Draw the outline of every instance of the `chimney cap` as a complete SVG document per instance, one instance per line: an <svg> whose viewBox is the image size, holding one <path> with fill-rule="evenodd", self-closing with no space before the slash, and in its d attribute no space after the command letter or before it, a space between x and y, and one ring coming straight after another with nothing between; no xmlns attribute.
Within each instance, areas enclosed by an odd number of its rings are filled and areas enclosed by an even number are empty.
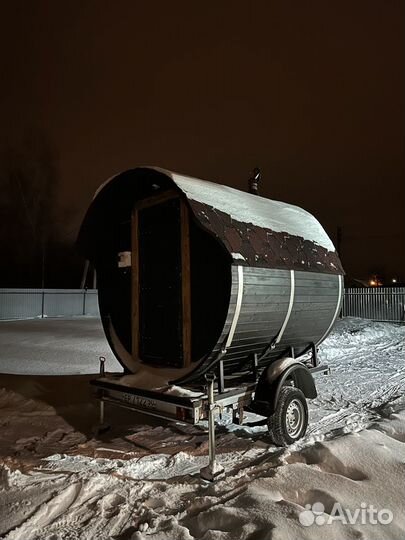
<svg viewBox="0 0 405 540"><path fill-rule="evenodd" d="M249 192L253 194L258 194L258 185L261 178L261 173L260 168L256 167L253 169L253 173L249 179Z"/></svg>

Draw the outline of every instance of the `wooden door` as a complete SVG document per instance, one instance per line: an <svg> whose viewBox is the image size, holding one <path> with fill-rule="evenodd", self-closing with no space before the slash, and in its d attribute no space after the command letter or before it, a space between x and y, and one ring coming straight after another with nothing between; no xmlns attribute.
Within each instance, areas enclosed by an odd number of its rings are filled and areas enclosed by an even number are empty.
<svg viewBox="0 0 405 540"><path fill-rule="evenodd" d="M133 356L146 363L176 367L189 366L191 351L190 277L189 242L189 223L188 208L176 191L142 200L135 205L132 218L132 324Z"/></svg>

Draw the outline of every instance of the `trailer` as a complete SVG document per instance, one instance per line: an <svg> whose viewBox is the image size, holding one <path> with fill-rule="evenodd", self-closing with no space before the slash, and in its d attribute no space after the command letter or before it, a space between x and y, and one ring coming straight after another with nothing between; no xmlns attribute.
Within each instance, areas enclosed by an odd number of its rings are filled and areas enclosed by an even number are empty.
<svg viewBox="0 0 405 540"><path fill-rule="evenodd" d="M327 369L318 365L317 349L332 329L341 308L344 272L333 244L323 228L313 215L296 206L257 196L257 175L253 182L255 189L250 193L154 167L139 167L119 174L103 184L96 194L83 221L78 240L80 250L96 269L101 320L108 342L126 374L134 374L135 382L131 390L103 377L94 383L101 403L112 402L166 418L195 422L215 416L218 407L230 407L240 419L244 408L267 418L270 435L275 444L287 445L302 437L307 427L308 417L306 400L317 396L313 372ZM159 389L175 385L203 395L200 399L178 398ZM148 387L139 383L147 369L153 382ZM161 374L167 374L162 385Z"/></svg>
<svg viewBox="0 0 405 540"><path fill-rule="evenodd" d="M148 390L121 384L122 374L106 374L104 368L105 358L100 356L100 377L91 381L95 397L99 402L99 421L97 432L102 432L109 428L106 418L105 406L109 404L166 420L195 425L208 422L209 454L209 464L200 470L201 478L208 481L214 481L223 477L224 469L216 458L215 427L216 420L226 415L231 418L233 423L243 425L246 411L258 412L254 405L255 394L259 380L258 374L250 381L242 381L236 386L224 389L220 380L224 370L218 369L219 379L215 373L206 374L206 387L193 386L187 388L191 395L174 395L166 392L170 387ZM308 411L305 396L296 385L294 377L298 365L293 358L285 358L282 370L285 374L288 365L295 366L288 377L279 382L278 387L275 391L273 412L269 418L256 423L268 423L269 431L272 430L273 442L282 446L296 441L305 433L308 422ZM330 370L326 364L316 365L316 360L312 357L300 365L311 374L319 373L328 374ZM275 395L288 388L288 394L281 399ZM268 410L262 414L270 414Z"/></svg>

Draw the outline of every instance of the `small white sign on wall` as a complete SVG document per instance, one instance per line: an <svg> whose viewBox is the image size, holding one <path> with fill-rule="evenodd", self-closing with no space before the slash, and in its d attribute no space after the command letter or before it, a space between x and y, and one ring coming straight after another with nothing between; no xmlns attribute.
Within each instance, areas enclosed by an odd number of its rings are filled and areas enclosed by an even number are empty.
<svg viewBox="0 0 405 540"><path fill-rule="evenodd" d="M131 267L131 251L124 251L118 253L118 267L120 268L124 268Z"/></svg>

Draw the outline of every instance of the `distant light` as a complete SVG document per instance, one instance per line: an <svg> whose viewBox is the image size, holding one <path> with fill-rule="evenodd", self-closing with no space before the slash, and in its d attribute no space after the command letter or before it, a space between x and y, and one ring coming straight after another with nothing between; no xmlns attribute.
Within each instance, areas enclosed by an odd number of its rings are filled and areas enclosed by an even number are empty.
<svg viewBox="0 0 405 540"><path fill-rule="evenodd" d="M377 284L378 283L374 280L370 280L369 284L372 286L376 286Z"/></svg>
<svg viewBox="0 0 405 540"><path fill-rule="evenodd" d="M392 278L392 283L397 283L397 279L396 278Z"/></svg>

